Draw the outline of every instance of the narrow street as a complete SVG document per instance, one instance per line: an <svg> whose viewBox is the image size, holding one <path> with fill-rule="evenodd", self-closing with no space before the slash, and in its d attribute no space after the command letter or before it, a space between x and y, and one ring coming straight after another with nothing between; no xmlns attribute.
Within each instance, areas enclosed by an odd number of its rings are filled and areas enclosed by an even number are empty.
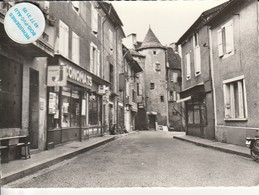
<svg viewBox="0 0 259 195"><path fill-rule="evenodd" d="M59 188L64 187L68 188L91 187L168 187L227 186L255 186L259 184L259 168L258 163L251 160L251 159L221 152L210 149L197 146L193 144L173 139L173 132L141 131L120 138L114 141L69 160L67 160L54 166L4 186L4 188Z"/></svg>

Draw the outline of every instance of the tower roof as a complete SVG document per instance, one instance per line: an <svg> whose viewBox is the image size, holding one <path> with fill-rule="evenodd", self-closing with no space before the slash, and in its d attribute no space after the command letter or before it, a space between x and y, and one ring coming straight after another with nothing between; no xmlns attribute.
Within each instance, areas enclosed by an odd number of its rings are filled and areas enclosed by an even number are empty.
<svg viewBox="0 0 259 195"><path fill-rule="evenodd" d="M145 37L143 42L142 43L139 48L136 49L139 50L140 50L148 48L161 48L165 49L167 48L163 46L158 39L150 27L149 28L149 29Z"/></svg>

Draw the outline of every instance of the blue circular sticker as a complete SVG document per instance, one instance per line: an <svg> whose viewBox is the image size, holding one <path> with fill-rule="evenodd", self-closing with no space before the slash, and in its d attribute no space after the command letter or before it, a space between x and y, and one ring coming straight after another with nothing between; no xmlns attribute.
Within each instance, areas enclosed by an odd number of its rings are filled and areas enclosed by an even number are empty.
<svg viewBox="0 0 259 195"><path fill-rule="evenodd" d="M35 41L41 36L44 31L45 27L45 18L41 10L35 5L31 3L25 2L21 3L19 3L15 5L9 9L5 16L4 20L4 24L5 30L8 36L14 41L21 44L27 44L31 43Z"/></svg>

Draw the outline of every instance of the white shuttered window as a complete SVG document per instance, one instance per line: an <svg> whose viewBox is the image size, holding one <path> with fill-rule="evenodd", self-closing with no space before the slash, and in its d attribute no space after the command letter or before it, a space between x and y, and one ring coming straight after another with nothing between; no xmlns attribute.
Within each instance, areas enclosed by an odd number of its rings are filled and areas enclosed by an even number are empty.
<svg viewBox="0 0 259 195"><path fill-rule="evenodd" d="M96 9L95 9L93 5L92 4L91 15L91 25L92 31L96 36L98 32L98 13Z"/></svg>
<svg viewBox="0 0 259 195"><path fill-rule="evenodd" d="M73 61L79 65L80 52L79 47L80 49L80 39L78 35L76 33L72 32L72 61Z"/></svg>
<svg viewBox="0 0 259 195"><path fill-rule="evenodd" d="M221 57L227 54L232 54L234 51L234 36L233 25L233 21L231 20L224 25L217 31L218 43L218 53L219 57Z"/></svg>
<svg viewBox="0 0 259 195"><path fill-rule="evenodd" d="M69 29L67 25L63 22L60 19L59 24L59 53L68 58L68 53L69 49L68 51L69 34Z"/></svg>

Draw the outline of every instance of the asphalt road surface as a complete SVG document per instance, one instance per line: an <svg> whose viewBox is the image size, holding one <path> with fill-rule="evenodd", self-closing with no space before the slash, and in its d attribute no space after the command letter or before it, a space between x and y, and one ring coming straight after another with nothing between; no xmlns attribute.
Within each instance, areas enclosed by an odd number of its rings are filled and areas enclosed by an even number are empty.
<svg viewBox="0 0 259 195"><path fill-rule="evenodd" d="M3 187L18 188L58 188L67 187L65 188L98 187L194 187L201 186L203 187L212 186L216 187L221 186L257 186L259 183L259 163L252 161L251 159L202 147L189 143L174 139L172 132L144 131L137 132L120 138L112 142L68 160L17 181L9 184Z"/></svg>

